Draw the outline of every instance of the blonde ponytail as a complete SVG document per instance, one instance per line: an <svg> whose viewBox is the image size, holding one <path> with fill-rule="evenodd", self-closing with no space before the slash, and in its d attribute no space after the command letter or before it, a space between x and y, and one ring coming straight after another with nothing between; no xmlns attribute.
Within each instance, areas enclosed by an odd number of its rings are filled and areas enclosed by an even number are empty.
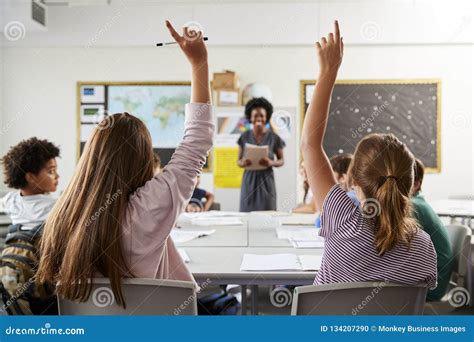
<svg viewBox="0 0 474 342"><path fill-rule="evenodd" d="M393 248L397 243L402 242L409 244L413 233L417 223L410 217L410 204L409 197L404 195L398 188L398 178L389 176L377 190L375 196L380 205L380 212L376 219L378 228L375 235L375 246L379 254L382 255Z"/></svg>
<svg viewBox="0 0 474 342"><path fill-rule="evenodd" d="M368 218L375 220L376 227L374 245L380 256L391 250L396 245L403 242L409 246L411 239L417 228L417 223L411 216L411 210L409 196L413 181L413 169L414 157L404 144L392 135L372 134L361 140L358 144L350 170L350 176L354 185L359 185L366 198L363 202L363 211L365 203L377 204L376 212L372 212Z"/></svg>

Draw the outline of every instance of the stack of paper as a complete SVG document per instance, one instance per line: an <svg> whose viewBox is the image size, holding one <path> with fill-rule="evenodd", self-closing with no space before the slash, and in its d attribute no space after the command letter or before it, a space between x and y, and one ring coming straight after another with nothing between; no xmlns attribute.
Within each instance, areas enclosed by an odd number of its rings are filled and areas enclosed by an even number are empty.
<svg viewBox="0 0 474 342"><path fill-rule="evenodd" d="M324 239L322 238L319 239L321 240L313 241L308 241L290 240L290 241L295 248L324 248Z"/></svg>
<svg viewBox="0 0 474 342"><path fill-rule="evenodd" d="M199 217L199 216L192 219L191 220L191 224L197 226L227 226L242 225L243 223L241 219L240 218L232 217Z"/></svg>
<svg viewBox="0 0 474 342"><path fill-rule="evenodd" d="M318 235L318 230L314 228L292 227L277 227L276 229L277 237L280 239L288 239L292 244L296 248L324 248L324 238Z"/></svg>
<svg viewBox="0 0 474 342"><path fill-rule="evenodd" d="M244 254L240 269L243 271L315 271L320 269L322 258L320 255L307 255L285 254L257 255L255 254Z"/></svg>
<svg viewBox="0 0 474 342"><path fill-rule="evenodd" d="M196 238L198 238L210 235L214 233L216 229L212 230L191 230L173 229L170 235L173 241L177 243L181 243L190 241Z"/></svg>
<svg viewBox="0 0 474 342"><path fill-rule="evenodd" d="M182 259L185 263L189 263L191 261L188 254L187 253L184 249L182 249L178 248L178 252L180 255Z"/></svg>
<svg viewBox="0 0 474 342"><path fill-rule="evenodd" d="M289 216L284 216L278 217L279 221L280 221L281 225L303 225L314 226L315 224L316 219L317 215L315 214L292 214Z"/></svg>
<svg viewBox="0 0 474 342"><path fill-rule="evenodd" d="M276 229L277 237L280 239L286 239L303 240L307 241L314 240L318 240L322 237L320 237L316 228L296 227L277 227Z"/></svg>
<svg viewBox="0 0 474 342"><path fill-rule="evenodd" d="M268 158L268 145L262 145L262 146L246 143L244 149L244 153L243 158L251 160L251 165L244 168L247 170L262 170L267 169L267 166L260 165L259 161L263 158Z"/></svg>

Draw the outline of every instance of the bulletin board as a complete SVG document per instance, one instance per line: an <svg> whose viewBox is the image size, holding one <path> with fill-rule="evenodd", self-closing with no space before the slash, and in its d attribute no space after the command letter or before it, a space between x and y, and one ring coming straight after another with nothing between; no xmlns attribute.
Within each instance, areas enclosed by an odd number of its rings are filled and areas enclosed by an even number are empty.
<svg viewBox="0 0 474 342"><path fill-rule="evenodd" d="M358 142L365 136L372 133L392 133L408 146L412 153L424 163L427 172L436 173L441 171L441 80L345 80L336 82L332 95L324 143L324 147L329 157L342 153L353 153ZM316 80L301 80L300 85L300 117L302 125L315 85Z"/></svg>
<svg viewBox="0 0 474 342"><path fill-rule="evenodd" d="M163 167L167 164L184 136L185 105L190 102L191 92L191 82L177 81L175 82L77 82L77 133L78 137L77 154L79 159L86 142L96 125L106 116L116 113L127 112L141 119L147 127L151 135L153 148L159 155ZM204 167L204 171L210 171L210 156Z"/></svg>

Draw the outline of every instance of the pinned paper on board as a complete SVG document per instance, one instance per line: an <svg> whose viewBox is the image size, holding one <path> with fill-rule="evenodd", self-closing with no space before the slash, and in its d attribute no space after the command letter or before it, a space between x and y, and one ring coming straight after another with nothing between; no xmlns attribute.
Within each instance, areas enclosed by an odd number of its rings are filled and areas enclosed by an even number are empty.
<svg viewBox="0 0 474 342"><path fill-rule="evenodd" d="M218 188L240 188L243 173L243 169L237 165L238 155L238 147L214 147L214 186Z"/></svg>

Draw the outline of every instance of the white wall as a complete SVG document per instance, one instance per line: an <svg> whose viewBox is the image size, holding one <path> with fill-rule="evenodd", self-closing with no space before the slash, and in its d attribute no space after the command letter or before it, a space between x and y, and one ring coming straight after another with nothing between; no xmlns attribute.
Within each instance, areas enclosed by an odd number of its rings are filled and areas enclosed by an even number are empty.
<svg viewBox="0 0 474 342"><path fill-rule="evenodd" d="M0 55L3 74L0 99L1 121L0 150L1 154L18 141L35 135L52 140L61 146L62 158L59 162L61 176L60 189L64 188L74 169L76 154L76 81L97 80L110 81L141 80L189 80L189 68L177 48L131 47L99 47L97 41L89 49L81 45L69 46L64 41L57 47L52 39L41 38L34 39L30 36L28 44L23 40L4 44ZM472 118L473 106L473 48L472 41L455 42L465 35L466 27L470 27L472 16L462 21L450 20L449 31L442 33L445 41L430 45L421 43L422 36L418 36L418 43L396 35L397 30L403 33L413 22L384 22L387 12L380 16L378 8L372 17L365 15L364 20L372 18L382 26L381 36L388 37L381 43L369 41L362 45L359 32L348 33L346 37L353 36L357 44L351 44L350 39L345 38L346 48L340 79L415 78L440 78L442 82L442 173L426 176L425 192L428 197L440 198L455 194L474 193L473 177L474 155ZM299 106L299 80L315 78L317 71L315 53L311 45L276 45L278 35L270 45L260 46L253 39L250 46L239 40L239 45L210 44L209 49L211 72L229 69L239 71L243 84L258 81L268 84L273 92L275 106ZM346 2L344 26L356 28L360 26L361 19L347 14L348 8L357 13L357 4ZM268 28L252 20L245 34L250 37L250 32L264 32ZM212 180L208 174L202 178L202 185L212 190ZM325 6L325 11L333 14L342 3ZM210 28L216 26L211 16L206 23ZM58 32L36 33L36 35L58 35ZM120 23L116 23L109 31L120 28ZM442 27L442 18L435 17L439 21L436 26ZM429 37L423 37L427 42L435 41ZM368 2L363 3L365 12ZM330 27L325 19L324 25Z"/></svg>

